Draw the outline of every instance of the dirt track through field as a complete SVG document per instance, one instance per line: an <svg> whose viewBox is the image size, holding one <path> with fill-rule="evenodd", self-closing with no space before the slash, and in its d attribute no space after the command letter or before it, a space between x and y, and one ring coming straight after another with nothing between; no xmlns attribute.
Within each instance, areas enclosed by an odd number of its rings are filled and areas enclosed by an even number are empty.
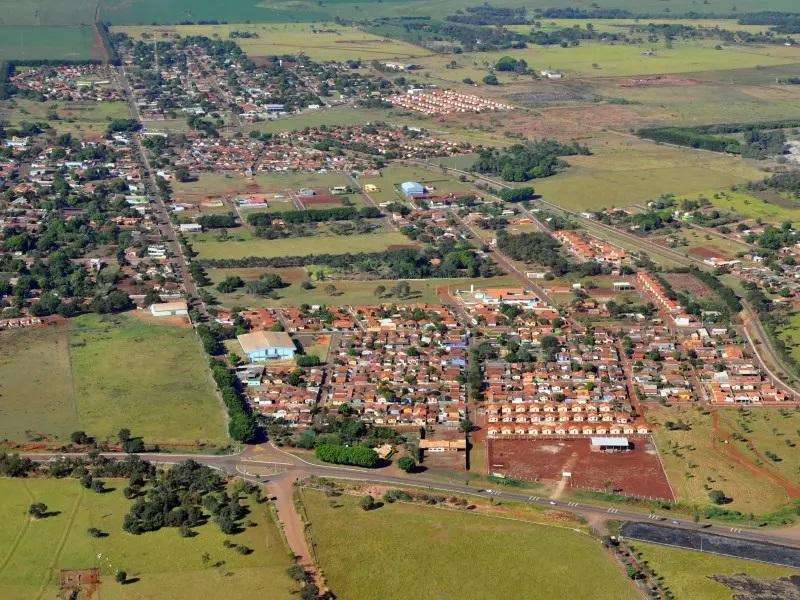
<svg viewBox="0 0 800 600"><path fill-rule="evenodd" d="M761 477L765 477L783 489L789 499L800 498L800 486L766 468L762 468L755 464L735 446L732 436L721 425L719 419L719 410L715 409L712 413L712 421L713 443L715 448L736 463ZM768 464L768 460L753 447L751 449L764 464Z"/></svg>

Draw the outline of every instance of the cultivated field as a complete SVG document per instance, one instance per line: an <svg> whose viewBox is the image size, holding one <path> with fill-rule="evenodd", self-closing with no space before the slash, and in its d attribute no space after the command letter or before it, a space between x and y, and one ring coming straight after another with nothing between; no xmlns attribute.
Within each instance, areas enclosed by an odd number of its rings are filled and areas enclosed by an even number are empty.
<svg viewBox="0 0 800 600"><path fill-rule="evenodd" d="M560 481L564 472L572 473L566 483L567 489L584 489L613 492L628 495L674 500L673 494L655 448L647 439L634 438L634 449L628 452L616 453L591 452L589 438L576 439L544 439L538 440L520 439L516 440L488 439L488 468L490 473L498 472L515 479L552 482Z"/></svg>
<svg viewBox="0 0 800 600"><path fill-rule="evenodd" d="M5 600L28 600L32 598L56 598L58 593L58 570L99 568L101 576L99 597L115 600L161 597L190 600L203 596L209 598L258 596L270 600L289 600L294 585L284 573L290 564L284 542L265 505L249 502L251 512L248 518L256 524L233 536L224 536L213 521L199 528L195 537L183 538L171 527L135 536L122 531L123 518L133 501L125 499L121 491L127 481L108 480L109 492L100 494L84 489L75 479L0 479L0 511L5 516L0 523L0 596ZM28 506L34 502L44 502L55 515L41 520L32 520L27 513ZM251 555L243 555L221 544L226 538L254 549ZM124 569L134 581L123 586L113 580L118 569ZM95 539L86 533L89 527L96 527L109 535Z"/></svg>
<svg viewBox="0 0 800 600"><path fill-rule="evenodd" d="M27 60L56 58L73 60L102 59L101 47L96 44L95 33L93 27L15 26L3 26L3 19L0 17L0 61L11 59ZM0 7L0 14L5 14Z"/></svg>
<svg viewBox="0 0 800 600"><path fill-rule="evenodd" d="M66 324L56 326L6 331L0 333L0 438L21 442L34 441L41 438L67 441L71 432L81 428L73 391L70 363L69 329Z"/></svg>
<svg viewBox="0 0 800 600"><path fill-rule="evenodd" d="M126 427L149 443L176 444L192 444L196 442L218 445L226 444L225 416L206 365L206 358L191 328L147 323L131 315L106 316L86 315L74 320L71 338L72 373L80 423L88 433L101 439L114 438L119 428Z"/></svg>
<svg viewBox="0 0 800 600"><path fill-rule="evenodd" d="M758 580L774 580L782 577L797 576L800 572L795 569L770 565L694 551L674 548L632 540L631 545L640 561L645 562L659 576L664 577L662 584L673 593L675 598L682 599L702 598L704 600L733 600L734 590L710 578L713 575L732 575L744 573Z"/></svg>
<svg viewBox="0 0 800 600"><path fill-rule="evenodd" d="M127 34L135 39L158 39L168 35L193 36L203 36L229 40L231 32L246 32L258 36L251 38L235 38L236 43L251 57L271 56L303 53L315 60L346 60L356 58L367 60L388 60L413 58L430 54L428 50L403 42L373 35L352 27L342 26L331 23L297 24L292 23L274 24L252 24L235 23L222 25L183 25L171 27L116 27L113 31Z"/></svg>
<svg viewBox="0 0 800 600"><path fill-rule="evenodd" d="M784 504L787 499L784 491L765 477L754 472L732 458L713 430L711 415L702 413L699 409L686 407L656 407L647 409L647 418L655 427L657 441L667 474L678 499L690 503L702 505L709 504L708 492L713 489L721 489L733 500L726 507L744 512L765 513L771 511ZM666 421L682 422L688 425L688 430L667 430Z"/></svg>
<svg viewBox="0 0 800 600"><path fill-rule="evenodd" d="M636 592L596 541L586 535L564 528L539 525L472 513L397 503L367 512L358 507L358 499L348 496L329 498L319 492L303 491L302 496L311 524L310 535L325 576L338 597L370 600L463 598L467 600L521 597L535 600L561 597L607 599L637 598ZM368 569L354 569L352 565L369 565Z"/></svg>

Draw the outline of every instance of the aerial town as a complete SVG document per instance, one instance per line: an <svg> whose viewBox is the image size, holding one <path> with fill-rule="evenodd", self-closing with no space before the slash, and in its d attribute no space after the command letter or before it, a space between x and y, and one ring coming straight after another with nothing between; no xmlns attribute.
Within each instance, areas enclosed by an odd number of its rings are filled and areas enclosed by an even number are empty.
<svg viewBox="0 0 800 600"><path fill-rule="evenodd" d="M800 141L800 14L778 0L727 7L658 0L553 7L457 3L410 14L390 3L253 6L199 4L192 12L151 2L69 1L76 14L66 16L47 0L21 3L2 18L0 41L0 511L0 598L238 598L384 600L413 598L796 599L800 564Z"/></svg>

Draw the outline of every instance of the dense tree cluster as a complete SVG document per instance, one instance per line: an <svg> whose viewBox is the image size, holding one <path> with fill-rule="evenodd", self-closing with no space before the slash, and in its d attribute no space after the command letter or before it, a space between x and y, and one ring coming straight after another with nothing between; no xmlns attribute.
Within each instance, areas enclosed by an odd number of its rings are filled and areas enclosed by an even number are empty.
<svg viewBox="0 0 800 600"><path fill-rule="evenodd" d="M588 148L577 143L563 144L554 140L543 140L513 145L502 149L488 148L481 150L477 159L472 168L479 173L486 173L500 176L507 181L523 182L532 179L550 176L569 165L558 157L580 154L589 154Z"/></svg>
<svg viewBox="0 0 800 600"><path fill-rule="evenodd" d="M322 461L337 464L351 465L370 468L374 468L379 463L379 458L377 454L373 449L363 446L347 446L335 444L321 444L316 447L315 452L316 457Z"/></svg>
<svg viewBox="0 0 800 600"><path fill-rule="evenodd" d="M555 276L561 276L570 271L570 263L561 253L561 244L546 233L538 232L515 234L510 235L501 231L497 238L498 248L505 254L515 260L540 264L549 267Z"/></svg>

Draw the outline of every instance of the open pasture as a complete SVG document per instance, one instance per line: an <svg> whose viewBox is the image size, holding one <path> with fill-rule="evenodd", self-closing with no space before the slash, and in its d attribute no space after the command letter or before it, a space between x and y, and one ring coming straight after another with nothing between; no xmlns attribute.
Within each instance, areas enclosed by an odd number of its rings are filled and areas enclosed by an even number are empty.
<svg viewBox="0 0 800 600"><path fill-rule="evenodd" d="M785 492L769 479L754 472L736 461L727 451L713 427L711 415L693 407L654 407L647 409L647 419L655 427L655 436L667 474L678 499L690 503L702 505L710 504L708 493L711 489L719 489L725 492L733 501L725 507L743 512L766 513L784 504L787 500ZM669 421L673 423L684 423L687 428L669 429L667 425Z"/></svg>
<svg viewBox="0 0 800 600"><path fill-rule="evenodd" d="M21 442L35 441L40 438L67 441L71 432L81 428L75 401L70 366L69 327L64 323L54 326L4 331L0 332L0 423L0 438Z"/></svg>
<svg viewBox="0 0 800 600"><path fill-rule="evenodd" d="M411 44L370 34L353 27L344 26L333 23L313 23L250 24L238 23L219 25L180 25L169 27L115 27L114 31L125 33L136 39L158 39L165 36L178 35L182 37L200 35L224 40L233 39L250 57L273 56L302 53L315 60L345 60L359 58L366 60L388 60L413 58L430 54L428 50ZM245 32L258 37L231 38L231 32Z"/></svg>
<svg viewBox="0 0 800 600"><path fill-rule="evenodd" d="M190 238L193 247L200 259L238 259L252 256L269 258L287 256L304 256L314 254L337 254L384 251L393 246L411 247L415 245L404 234L393 232L384 232L350 235L321 234L307 237L295 237L271 240L254 237L246 228L229 229L230 239L221 241L219 235L213 232L194 235Z"/></svg>
<svg viewBox="0 0 800 600"><path fill-rule="evenodd" d="M365 600L398 600L412 597L422 600L457 597L469 600L521 597L537 600L566 597L622 600L637 598L634 588L596 541L587 535L565 527L541 525L476 513L401 503L388 504L373 511L363 511L353 496L330 498L319 492L303 490L301 497L311 524L310 533L323 571L338 597ZM425 552L403 552L402 569L397 565L397 548L416 548L422 539L425 546ZM370 564L368 569L353 569L353 564ZM563 561L563 556L570 556L570 562ZM577 569L583 576L574 577Z"/></svg>
<svg viewBox="0 0 800 600"><path fill-rule="evenodd" d="M756 463L764 465L791 481L800 480L800 452L797 448L800 443L800 410L792 408L759 408L754 410L724 410L720 412L721 425L728 431L738 434L734 439L735 444Z"/></svg>
<svg viewBox="0 0 800 600"><path fill-rule="evenodd" d="M439 303L443 301L439 293L457 289L465 289L473 284L477 287L512 287L516 284L514 278L500 277L480 279L430 279L409 281L411 292L408 296L400 298L392 294L391 289L397 284L397 280L368 280L328 279L318 282L312 275L319 270L312 266L304 268L291 268L269 269L252 268L208 269L208 274L214 285L231 275L237 275L246 281L258 279L264 273L274 273L279 274L287 286L276 291L277 299L251 295L243 289L230 293L221 293L214 287L206 288L227 308L237 306L272 307L295 307L304 304L351 305L387 303L399 304L420 303ZM313 289L305 289L300 285L305 281L312 281ZM376 292L380 285L386 290L379 297ZM329 293L325 288L331 284L336 289Z"/></svg>
<svg viewBox="0 0 800 600"><path fill-rule="evenodd" d="M173 528L133 536L122 530L123 518L133 501L123 497L126 480L107 480L108 493L97 493L84 489L76 479L0 479L0 510L4 516L0 529L0 596L6 600L23 600L58 597L58 570L100 568L99 597L117 600L162 597L189 600L205 595L210 598L259 596L271 600L289 600L294 587L285 572L290 564L283 540L265 505L249 501L250 514L246 517L255 524L232 536L224 536L214 521L196 529L197 536L184 538ZM44 502L53 515L41 520L30 519L26 511L33 502ZM243 555L222 545L227 538L236 544L242 544L254 549L250 555ZM113 580L117 569L126 570L132 582L121 586ZM91 526L107 533L105 537L95 538L86 533Z"/></svg>
<svg viewBox="0 0 800 600"><path fill-rule="evenodd" d="M225 429L226 417L206 364L206 358L192 328L150 323L129 314L111 316L85 315L74 319L70 344L72 373L80 423L85 431L101 440L114 439L119 429L125 426L148 443L192 445L196 442L214 445L225 445L227 438Z"/></svg>
<svg viewBox="0 0 800 600"><path fill-rule="evenodd" d="M571 167L553 177L531 181L535 188L546 200L572 210L584 210L641 205L666 193L684 195L699 191L718 190L759 178L763 175L747 162L730 156L659 145L621 134L616 136L609 135L590 145L593 155L566 157Z"/></svg>
<svg viewBox="0 0 800 600"><path fill-rule="evenodd" d="M24 121L31 122L45 122L52 126L58 134L69 133L79 137L99 138L105 135L109 122L114 119L127 118L129 114L127 105L123 102L104 102L98 103L76 102L41 102L20 98L15 99L0 104L0 117L15 127Z"/></svg>
<svg viewBox="0 0 800 600"><path fill-rule="evenodd" d="M663 585L672 591L675 598L702 598L706 600L733 600L735 591L710 577L714 575L734 575L744 573L760 581L771 581L782 577L797 576L798 570L695 551L675 548L631 540L631 545L637 558L655 572L657 576L663 577Z"/></svg>

